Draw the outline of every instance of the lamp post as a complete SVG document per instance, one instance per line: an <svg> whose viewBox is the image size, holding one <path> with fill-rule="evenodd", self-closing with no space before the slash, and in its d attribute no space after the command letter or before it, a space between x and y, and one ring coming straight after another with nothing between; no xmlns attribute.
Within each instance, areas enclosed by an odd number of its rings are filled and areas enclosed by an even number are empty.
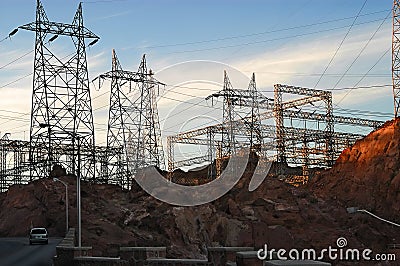
<svg viewBox="0 0 400 266"><path fill-rule="evenodd" d="M69 199L68 194L68 184L65 182L57 178L53 178L53 181L56 182L57 182L57 181L62 183L65 187L65 195L66 201L65 199L66 209L66 233L68 233L69 225L69 214L68 207L69 209L68 197Z"/></svg>
<svg viewBox="0 0 400 266"><path fill-rule="evenodd" d="M79 136L76 136L78 146L77 151L78 160L77 175L77 199L78 223L78 247L81 248L81 195L80 178L81 172L80 174L81 169L80 168L81 162L80 149L80 145L81 145Z"/></svg>
<svg viewBox="0 0 400 266"><path fill-rule="evenodd" d="M80 140L80 136L74 132L70 132L66 131L65 130L60 128L62 130L66 133L72 137L73 143L75 143L75 138L77 141L77 155L78 159L77 174L77 209L78 229L78 247L81 248L81 197L80 178L80 174L81 176L80 169L81 162L80 147L81 145ZM50 131L50 124L46 123L41 123L38 125L42 128L49 128L49 133Z"/></svg>
<svg viewBox="0 0 400 266"><path fill-rule="evenodd" d="M364 209L360 209L357 207L350 207L346 209L349 214L353 214L357 212L360 212L368 214L373 217L381 221L391 224L395 226L400 227L400 224L398 224L388 220L382 218Z"/></svg>

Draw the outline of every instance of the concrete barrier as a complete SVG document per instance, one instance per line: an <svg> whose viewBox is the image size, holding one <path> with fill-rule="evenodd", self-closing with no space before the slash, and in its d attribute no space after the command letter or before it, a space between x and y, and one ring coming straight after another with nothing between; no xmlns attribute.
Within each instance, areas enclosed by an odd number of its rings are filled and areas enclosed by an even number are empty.
<svg viewBox="0 0 400 266"><path fill-rule="evenodd" d="M218 266L225 265L229 262L235 262L236 260L236 254L237 252L248 251L254 251L254 247L209 247L207 248L208 254L208 260L211 264L209 265L213 265Z"/></svg>
<svg viewBox="0 0 400 266"><path fill-rule="evenodd" d="M242 251L236 253L236 265L239 266L263 266L264 264L264 260L260 260L257 255L258 251ZM268 251L267 259L271 258L275 260L277 260L277 253Z"/></svg>
<svg viewBox="0 0 400 266"><path fill-rule="evenodd" d="M150 258L165 258L167 252L167 248L165 247L120 247L119 250L119 256L123 259L128 261L129 265L136 266L140 266L147 265L146 260Z"/></svg>
<svg viewBox="0 0 400 266"><path fill-rule="evenodd" d="M75 228L70 228L66 235L66 236L56 247L56 254L53 258L53 260L54 266L74 265L73 264L74 255L75 233Z"/></svg>
<svg viewBox="0 0 400 266"><path fill-rule="evenodd" d="M74 257L93 256L92 255L92 247L73 247L74 251Z"/></svg>
<svg viewBox="0 0 400 266"><path fill-rule="evenodd" d="M264 265L264 261L259 259L257 255L257 251L242 251L236 253L236 265L239 266L262 266Z"/></svg>
<svg viewBox="0 0 400 266"><path fill-rule="evenodd" d="M94 257L87 256L83 257L75 257L74 260L74 266L128 266L129 264L128 262L119 258L101 257Z"/></svg>
<svg viewBox="0 0 400 266"><path fill-rule="evenodd" d="M63 246L57 246L56 249L56 254L53 258L53 260L54 266L60 266L73 265L74 261L74 251L73 247Z"/></svg>
<svg viewBox="0 0 400 266"><path fill-rule="evenodd" d="M68 232L66 236L56 247L56 254L53 259L54 266L111 266L129 266L128 262L119 258L97 257L92 257L91 255L92 247L75 247L75 229L71 228Z"/></svg>
<svg viewBox="0 0 400 266"><path fill-rule="evenodd" d="M150 258L165 258L166 256L166 247L120 247L119 252L119 256L123 259L129 262L129 265L134 266L141 266L146 265L146 260Z"/></svg>
<svg viewBox="0 0 400 266"><path fill-rule="evenodd" d="M207 260L191 259L175 259L155 258L151 258L146 260L147 265L150 266L208 266L212 264Z"/></svg>

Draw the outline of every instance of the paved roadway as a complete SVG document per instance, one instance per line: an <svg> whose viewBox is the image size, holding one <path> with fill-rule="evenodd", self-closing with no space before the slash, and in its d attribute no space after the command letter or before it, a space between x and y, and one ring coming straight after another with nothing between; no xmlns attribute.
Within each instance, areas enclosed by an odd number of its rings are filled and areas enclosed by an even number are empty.
<svg viewBox="0 0 400 266"><path fill-rule="evenodd" d="M63 238L49 238L49 244L45 245L39 244L29 245L28 237L19 237L17 238L0 238L0 265L3 266L52 266L52 259L56 252L56 246Z"/></svg>

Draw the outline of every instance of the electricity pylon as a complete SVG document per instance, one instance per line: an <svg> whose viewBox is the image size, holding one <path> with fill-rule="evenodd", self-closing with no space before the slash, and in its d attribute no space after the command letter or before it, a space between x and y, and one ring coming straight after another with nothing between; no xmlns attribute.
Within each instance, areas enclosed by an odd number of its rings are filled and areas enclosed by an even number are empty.
<svg viewBox="0 0 400 266"><path fill-rule="evenodd" d="M252 152L260 153L263 141L261 129L261 123L259 109L258 93L256 88L255 75L253 74L248 87L246 90L240 89L234 89L230 81L226 71L224 71L224 84L222 90L207 97L205 100L222 97L223 99L223 116L222 139L217 148L216 173L218 177L221 173L222 169L222 161L235 154L237 148L248 147ZM242 118L247 117L242 123L235 123L236 120L244 119Z"/></svg>
<svg viewBox="0 0 400 266"><path fill-rule="evenodd" d="M392 44L392 77L393 85L394 107L394 117L396 118L400 116L400 0L393 0L393 18L392 23L393 21Z"/></svg>
<svg viewBox="0 0 400 266"><path fill-rule="evenodd" d="M147 71L146 58L144 54L141 63L137 72L123 70L114 50L112 56L112 70L99 76L99 82L101 87L101 81L107 79L111 80L111 89L107 141L108 163L108 173L104 174L110 183L116 183L128 189L131 185L131 178L134 177L139 169L149 166L156 166L160 168L164 168L164 156L161 139L156 98L159 86L164 85L155 79L151 70Z"/></svg>
<svg viewBox="0 0 400 266"><path fill-rule="evenodd" d="M78 155L79 147L83 147L80 152L81 164L81 175L83 179L94 179L94 131L92 110L87 67L85 39L93 39L89 45L92 45L98 41L99 37L83 26L82 5L79 5L74 17L72 24L68 24L49 21L41 2L37 0L36 20L18 28L36 32L32 102L30 136L30 163L34 166L31 170L31 178L47 176L55 164L62 164L69 173L74 173L78 168ZM49 46L59 35L70 37L73 42L75 50L72 56L66 59L57 57Z"/></svg>

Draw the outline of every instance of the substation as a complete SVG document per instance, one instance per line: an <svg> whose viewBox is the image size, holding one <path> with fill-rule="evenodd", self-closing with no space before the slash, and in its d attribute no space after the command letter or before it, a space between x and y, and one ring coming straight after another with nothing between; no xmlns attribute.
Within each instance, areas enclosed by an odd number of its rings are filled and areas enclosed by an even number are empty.
<svg viewBox="0 0 400 266"><path fill-rule="evenodd" d="M62 166L68 174L79 175L81 179L92 182L116 184L130 189L136 173L144 167L153 166L172 172L178 168L201 164L210 164L210 169L204 178L210 180L219 177L223 169L223 162L240 149L247 148L259 157L276 163L278 174L293 183L306 183L312 169L330 168L341 152L366 134L354 133L353 127L362 127L371 131L383 125L383 121L336 115L331 91L275 83L273 98L268 98L257 89L255 73L250 77L248 88L236 88L230 81L227 72L221 73L222 89L208 96L206 100L222 102L221 123L199 128L167 137L167 146L163 148L156 98L160 88L165 86L148 67L145 54L136 71L123 70L116 53L112 50L112 69L94 79L101 86L105 79L111 81L107 138L107 146L97 146L94 137L94 126L86 54L87 48L96 44L100 37L84 26L81 4L78 8L71 24L49 21L42 4L37 1L36 21L19 27L20 30L34 31L35 37L32 103L29 141L12 139L7 133L0 140L0 191L5 191L13 184L24 184L40 178L50 177L55 166ZM392 67L394 106L394 116L398 117L400 113L400 41L399 2L394 0L393 17ZM176 161L175 154L179 145L198 145L206 147L207 154ZM49 44L61 37L68 38L75 52L67 57L57 57ZM285 172L288 166L302 169L296 175Z"/></svg>

